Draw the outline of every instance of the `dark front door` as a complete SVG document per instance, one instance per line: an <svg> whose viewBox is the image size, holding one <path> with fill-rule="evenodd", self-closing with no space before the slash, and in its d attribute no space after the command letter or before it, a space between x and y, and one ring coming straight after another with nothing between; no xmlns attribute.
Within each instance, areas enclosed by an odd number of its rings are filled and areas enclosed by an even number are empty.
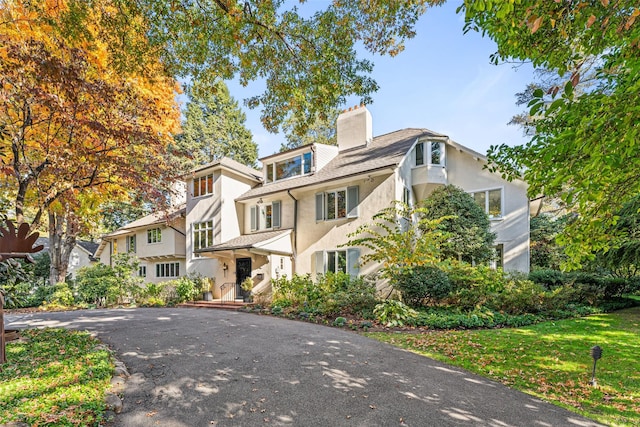
<svg viewBox="0 0 640 427"><path fill-rule="evenodd" d="M251 276L251 258L237 258L236 261L236 294L238 298L248 296L249 292L242 291L241 285L242 281L246 278Z"/></svg>

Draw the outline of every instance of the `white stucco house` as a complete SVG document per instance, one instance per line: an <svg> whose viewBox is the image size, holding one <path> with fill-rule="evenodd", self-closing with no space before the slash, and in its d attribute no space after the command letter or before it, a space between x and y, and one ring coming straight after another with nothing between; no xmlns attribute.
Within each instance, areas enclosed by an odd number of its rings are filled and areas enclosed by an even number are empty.
<svg viewBox="0 0 640 427"><path fill-rule="evenodd" d="M342 113L337 120L337 146L311 144L262 158L262 171L257 171L226 158L197 169L186 178L187 198L184 213L184 268L180 273L195 272L216 279L215 298L242 295L239 284L245 277L253 277L255 285L254 292L270 292L270 279L286 275L343 271L352 274L370 273L375 265L360 266L359 260L365 249L340 247L347 241L347 235L372 219L373 215L397 200L414 203L425 198L438 186L453 184L470 193L489 215L492 229L496 234L497 264L507 270L529 272L529 203L526 183L522 181L509 182L485 169L486 157L453 141L445 135L419 128L405 129L373 137L372 116L363 105ZM105 239L121 236L122 228Z"/></svg>

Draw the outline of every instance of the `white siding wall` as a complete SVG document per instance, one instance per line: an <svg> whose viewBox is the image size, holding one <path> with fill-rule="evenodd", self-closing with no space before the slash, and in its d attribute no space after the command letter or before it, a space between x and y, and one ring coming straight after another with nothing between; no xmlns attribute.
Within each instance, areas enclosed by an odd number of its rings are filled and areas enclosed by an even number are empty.
<svg viewBox="0 0 640 427"><path fill-rule="evenodd" d="M324 167L328 163L338 154L338 147L322 144L315 144L316 167L316 171L318 171Z"/></svg>

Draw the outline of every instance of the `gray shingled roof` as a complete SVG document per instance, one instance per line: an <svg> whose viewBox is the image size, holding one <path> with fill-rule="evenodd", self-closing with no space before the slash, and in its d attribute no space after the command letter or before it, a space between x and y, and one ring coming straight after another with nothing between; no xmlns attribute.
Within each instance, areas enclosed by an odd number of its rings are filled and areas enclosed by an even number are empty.
<svg viewBox="0 0 640 427"><path fill-rule="evenodd" d="M245 165L227 157L223 157L205 165L199 166L184 176L185 179L194 174L200 171L216 166L220 166L228 168L257 180L262 180L262 172Z"/></svg>
<svg viewBox="0 0 640 427"><path fill-rule="evenodd" d="M298 188L382 169L397 166L417 139L423 137L435 137L446 138L446 135L439 134L426 129L413 129L409 128L397 131L376 137L368 145L342 151L324 167L316 173L302 177L280 181L263 185L250 190L239 197L235 200L245 200L291 189Z"/></svg>
<svg viewBox="0 0 640 427"><path fill-rule="evenodd" d="M206 252L212 252L228 250L243 249L254 247L256 245L282 235L291 233L292 229L281 229L283 230L278 230L242 235L229 241L206 248L194 251L197 253Z"/></svg>
<svg viewBox="0 0 640 427"><path fill-rule="evenodd" d="M155 224L161 224L174 219L186 213L186 204L182 204L178 206L169 208L166 212L162 211L154 212L136 220L110 233L103 236L103 239L106 238L128 233L130 230Z"/></svg>

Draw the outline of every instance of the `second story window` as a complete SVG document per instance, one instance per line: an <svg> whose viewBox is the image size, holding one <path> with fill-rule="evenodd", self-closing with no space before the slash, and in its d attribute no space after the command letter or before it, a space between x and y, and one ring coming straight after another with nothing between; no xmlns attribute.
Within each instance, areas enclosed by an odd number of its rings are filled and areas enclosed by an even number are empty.
<svg viewBox="0 0 640 427"><path fill-rule="evenodd" d="M265 178L267 183L294 177L304 175L311 173L312 163L312 152L308 152L273 163L265 164Z"/></svg>
<svg viewBox="0 0 640 427"><path fill-rule="evenodd" d="M160 243L161 241L161 229L159 228L155 228L147 231L147 242L150 244L156 243Z"/></svg>
<svg viewBox="0 0 640 427"><path fill-rule="evenodd" d="M276 229L281 227L281 201L275 201L268 204L252 206L250 210L251 231L267 230L272 229Z"/></svg>
<svg viewBox="0 0 640 427"><path fill-rule="evenodd" d="M414 150L414 158L415 166L421 166L426 164L444 166L444 143L435 141L426 141L417 143Z"/></svg>
<svg viewBox="0 0 640 427"><path fill-rule="evenodd" d="M198 197L214 193L213 192L213 174L210 174L195 178L194 177L193 186L193 197Z"/></svg>
<svg viewBox="0 0 640 427"><path fill-rule="evenodd" d="M136 235L126 236L126 248L128 253L136 253Z"/></svg>
<svg viewBox="0 0 640 427"><path fill-rule="evenodd" d="M316 194L316 221L331 220L343 218L354 218L358 216L359 190L359 186L352 186L345 189L335 190Z"/></svg>
<svg viewBox="0 0 640 427"><path fill-rule="evenodd" d="M470 193L474 199L486 212L490 219L499 219L503 217L502 206L502 189L492 189L473 192Z"/></svg>
<svg viewBox="0 0 640 427"><path fill-rule="evenodd" d="M193 247L194 251L200 249L209 247L213 245L213 220L200 223L193 223Z"/></svg>

